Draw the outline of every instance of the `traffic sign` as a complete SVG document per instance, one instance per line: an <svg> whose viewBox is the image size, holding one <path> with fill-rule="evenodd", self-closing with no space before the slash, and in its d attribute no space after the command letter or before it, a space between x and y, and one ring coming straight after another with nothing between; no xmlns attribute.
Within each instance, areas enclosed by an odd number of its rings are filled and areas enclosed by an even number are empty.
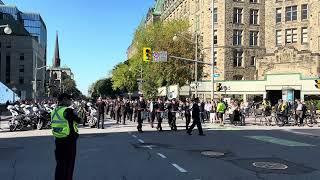
<svg viewBox="0 0 320 180"><path fill-rule="evenodd" d="M212 76L216 78L220 77L220 74L215 74Z"/></svg>
<svg viewBox="0 0 320 180"><path fill-rule="evenodd" d="M167 62L168 56L168 55L167 51L161 51L157 52L153 52L153 61L156 62Z"/></svg>

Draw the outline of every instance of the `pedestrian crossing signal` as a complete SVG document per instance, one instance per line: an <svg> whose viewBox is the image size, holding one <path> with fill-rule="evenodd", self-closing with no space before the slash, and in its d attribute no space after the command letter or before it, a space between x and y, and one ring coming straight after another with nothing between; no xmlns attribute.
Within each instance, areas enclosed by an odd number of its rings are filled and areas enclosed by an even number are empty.
<svg viewBox="0 0 320 180"><path fill-rule="evenodd" d="M221 83L217 83L216 86L216 91L221 91L222 89L222 84Z"/></svg>
<svg viewBox="0 0 320 180"><path fill-rule="evenodd" d="M152 53L152 49L150 48L143 48L143 60L144 62L148 62L152 61L152 55L153 57Z"/></svg>
<svg viewBox="0 0 320 180"><path fill-rule="evenodd" d="M320 80L315 80L315 84L316 82L315 87L318 89L320 89Z"/></svg>

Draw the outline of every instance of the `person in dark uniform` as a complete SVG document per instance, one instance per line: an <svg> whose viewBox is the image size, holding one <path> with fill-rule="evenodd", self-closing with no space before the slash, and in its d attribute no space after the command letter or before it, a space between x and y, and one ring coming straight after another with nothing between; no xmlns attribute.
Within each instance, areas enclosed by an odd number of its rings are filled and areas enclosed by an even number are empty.
<svg viewBox="0 0 320 180"><path fill-rule="evenodd" d="M156 108L155 106L156 112L156 117L158 122L157 129L158 131L162 131L162 126L163 114L165 110L165 106L161 98L158 98L158 102L156 104Z"/></svg>
<svg viewBox="0 0 320 180"><path fill-rule="evenodd" d="M137 120L138 124L137 128L139 132L143 132L142 129L142 122L143 124L142 114L145 110L146 111L147 106L144 100L143 96L140 96L139 101L137 103Z"/></svg>
<svg viewBox="0 0 320 180"><path fill-rule="evenodd" d="M121 99L119 96L115 102L115 116L117 123L117 124L121 123L121 111L120 113L121 107Z"/></svg>
<svg viewBox="0 0 320 180"><path fill-rule="evenodd" d="M156 110L155 105L156 104L154 100L150 100L149 107L149 112L150 122L152 129L154 126L154 122L156 114Z"/></svg>
<svg viewBox="0 0 320 180"><path fill-rule="evenodd" d="M200 136L204 136L204 134L202 128L200 117L200 109L198 104L199 102L199 98L195 98L194 101L192 108L192 114L193 122L189 129L188 129L187 133L190 135L192 135L192 133L191 133L194 127L197 125L197 126L199 133Z"/></svg>
<svg viewBox="0 0 320 180"><path fill-rule="evenodd" d="M205 104L203 100L201 100L200 107L199 106L200 110L200 117L202 122L204 123L205 121Z"/></svg>
<svg viewBox="0 0 320 180"><path fill-rule="evenodd" d="M187 99L185 103L184 101L183 107L184 113L185 111L186 126L186 130L188 130L190 122L191 122L191 118L190 103L188 99Z"/></svg>
<svg viewBox="0 0 320 180"><path fill-rule="evenodd" d="M169 108L168 115L168 116L170 120L169 125L170 123L171 130L177 131L176 120L176 113L177 113L179 109L179 105L175 99L173 99L170 104L168 108Z"/></svg>
<svg viewBox="0 0 320 180"><path fill-rule="evenodd" d="M105 111L105 107L106 105L104 101L103 101L101 97L100 98L99 96L98 101L96 105L98 109L98 114L97 129L99 129L100 127L100 120L101 122L101 127L103 130L104 128L104 121L105 117L104 115Z"/></svg>
<svg viewBox="0 0 320 180"><path fill-rule="evenodd" d="M122 102L121 100L121 112L122 124L125 125L125 123L129 109L131 107L129 107L130 105L127 99L126 98L123 98Z"/></svg>
<svg viewBox="0 0 320 180"><path fill-rule="evenodd" d="M77 144L77 140L79 135L77 126L81 119L74 113L73 109L69 108L71 104L71 96L65 93L61 93L58 98L58 106L52 111L51 116L51 123L53 136L55 137L55 155L56 163L55 176L55 180L73 180L73 173L75 164Z"/></svg>
<svg viewBox="0 0 320 180"><path fill-rule="evenodd" d="M132 121L133 115L133 101L129 101L128 104L129 105L128 108L128 117L129 121Z"/></svg>
<svg viewBox="0 0 320 180"><path fill-rule="evenodd" d="M111 100L110 103L110 110L109 108L110 114L110 118L114 120L115 120L114 106L114 100Z"/></svg>

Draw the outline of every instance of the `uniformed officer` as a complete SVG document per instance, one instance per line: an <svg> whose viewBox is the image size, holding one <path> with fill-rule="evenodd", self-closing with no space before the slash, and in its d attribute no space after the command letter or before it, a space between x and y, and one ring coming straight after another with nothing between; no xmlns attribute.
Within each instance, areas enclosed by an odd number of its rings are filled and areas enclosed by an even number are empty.
<svg viewBox="0 0 320 180"><path fill-rule="evenodd" d="M121 99L122 98L118 97L115 103L115 116L117 123L117 124L121 123L121 111L120 113L121 107Z"/></svg>
<svg viewBox="0 0 320 180"><path fill-rule="evenodd" d="M146 109L146 107L147 107L145 102L143 96L140 96L139 100L137 104L137 120L138 124L137 128L139 132L143 132L142 130L142 126L143 120L142 113L145 113Z"/></svg>
<svg viewBox="0 0 320 180"><path fill-rule="evenodd" d="M190 135L192 135L191 133L194 127L197 125L197 126L199 133L200 136L204 136L204 134L202 128L200 117L200 108L198 104L199 102L199 98L195 98L194 101L192 108L192 114L193 122L189 129L188 129L187 133Z"/></svg>
<svg viewBox="0 0 320 180"><path fill-rule="evenodd" d="M69 108L71 104L71 96L65 93L58 96L58 106L52 111L51 116L51 124L53 136L55 137L55 143L56 147L55 152L56 161L55 180L73 180L73 174L75 162L76 154L76 142L79 135L78 132L78 123L80 122L80 118L74 113L73 109Z"/></svg>
<svg viewBox="0 0 320 180"><path fill-rule="evenodd" d="M163 114L165 110L165 106L161 98L158 98L158 102L156 104L156 117L158 122L157 129L158 131L162 131L162 126Z"/></svg>

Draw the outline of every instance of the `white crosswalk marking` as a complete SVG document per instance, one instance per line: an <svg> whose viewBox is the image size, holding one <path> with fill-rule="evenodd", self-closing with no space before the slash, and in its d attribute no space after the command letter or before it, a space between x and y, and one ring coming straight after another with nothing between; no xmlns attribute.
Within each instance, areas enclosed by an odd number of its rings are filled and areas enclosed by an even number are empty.
<svg viewBox="0 0 320 180"><path fill-rule="evenodd" d="M165 159L168 158L164 155L160 153L157 153L157 156L158 154L161 158Z"/></svg>
<svg viewBox="0 0 320 180"><path fill-rule="evenodd" d="M144 143L144 141L140 139L137 140L141 143Z"/></svg>
<svg viewBox="0 0 320 180"><path fill-rule="evenodd" d="M178 165L173 163L172 165L181 172L183 173L187 173L187 171Z"/></svg>

